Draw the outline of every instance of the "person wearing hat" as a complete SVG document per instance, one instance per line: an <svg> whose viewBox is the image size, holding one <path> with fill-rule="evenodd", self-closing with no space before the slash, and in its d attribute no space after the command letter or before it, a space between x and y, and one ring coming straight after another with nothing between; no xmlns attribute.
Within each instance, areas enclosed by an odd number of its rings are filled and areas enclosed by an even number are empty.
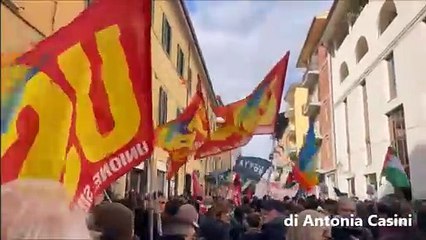
<svg viewBox="0 0 426 240"><path fill-rule="evenodd" d="M195 239L196 231L198 227L198 215L197 211L193 205L189 204L183 204L178 208L177 213L173 215L169 214L164 214L162 220L162 230L163 236L159 239L166 240L190 240Z"/></svg>
<svg viewBox="0 0 426 240"><path fill-rule="evenodd" d="M108 203L110 202L100 204L94 207L91 214L89 228L91 230L92 236L95 236L95 239L108 240L132 240L136 239L134 235L134 216L132 211L121 203L114 202Z"/></svg>

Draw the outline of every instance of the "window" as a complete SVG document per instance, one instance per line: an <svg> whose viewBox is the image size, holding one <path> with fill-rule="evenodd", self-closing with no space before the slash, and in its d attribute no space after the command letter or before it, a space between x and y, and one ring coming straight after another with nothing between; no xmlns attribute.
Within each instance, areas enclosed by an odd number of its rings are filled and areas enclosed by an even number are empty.
<svg viewBox="0 0 426 240"><path fill-rule="evenodd" d="M347 180L348 184L349 194L351 196L356 196L355 185L355 179L353 176L352 178L348 178Z"/></svg>
<svg viewBox="0 0 426 240"><path fill-rule="evenodd" d="M397 89L396 82L395 69L395 65L393 53L391 53L386 57L385 61L386 59L388 73L389 85L389 99L391 100L397 97Z"/></svg>
<svg viewBox="0 0 426 240"><path fill-rule="evenodd" d="M185 59L184 54L179 44L177 46L177 69L179 76L183 77L185 64Z"/></svg>
<svg viewBox="0 0 426 240"><path fill-rule="evenodd" d="M343 82L349 74L348 66L347 66L346 62L343 62L340 67L340 81Z"/></svg>
<svg viewBox="0 0 426 240"><path fill-rule="evenodd" d="M361 84L362 89L363 105L363 112L365 131L365 142L366 146L367 160L366 164L369 165L372 163L371 142L369 124L369 115L368 111L369 109L368 102L368 98L366 84L365 79Z"/></svg>
<svg viewBox="0 0 426 240"><path fill-rule="evenodd" d="M140 190L144 188L140 185L143 181L143 171L139 169L134 168L127 174L126 179L127 177L126 187L126 191L127 193L133 190L134 191L138 193L143 192Z"/></svg>
<svg viewBox="0 0 426 240"><path fill-rule="evenodd" d="M167 94L162 87L160 87L159 94L159 99L158 110L159 108L158 115L158 125L161 125L166 123L167 121L167 105L168 103Z"/></svg>
<svg viewBox="0 0 426 240"><path fill-rule="evenodd" d="M371 173L373 174L369 174L365 175L367 186L370 185L371 185L375 188L373 189L376 190L378 189L378 185L377 180L376 173Z"/></svg>
<svg viewBox="0 0 426 240"><path fill-rule="evenodd" d="M348 169L351 170L351 155L350 142L349 125L349 121L348 106L347 99L344 100L345 114L345 121L346 139L347 148L348 162Z"/></svg>
<svg viewBox="0 0 426 240"><path fill-rule="evenodd" d="M164 192L165 188L165 181L166 175L164 171L158 170L157 171L157 190L163 192Z"/></svg>
<svg viewBox="0 0 426 240"><path fill-rule="evenodd" d="M409 162L407 148L406 132L405 123L405 119L403 106L399 106L394 110L388 113L388 117L390 132L391 144L395 149L400 160L406 172L409 177Z"/></svg>
<svg viewBox="0 0 426 240"><path fill-rule="evenodd" d="M192 71L190 67L188 70L188 74L187 89L187 98L188 100L191 99L192 93Z"/></svg>
<svg viewBox="0 0 426 240"><path fill-rule="evenodd" d="M394 1L390 0L386 1L385 1L380 11L379 16L378 29L379 27L379 34L382 34L388 27L396 17L397 16L397 12Z"/></svg>
<svg viewBox="0 0 426 240"><path fill-rule="evenodd" d="M166 52L166 53L170 55L171 49L171 44L172 34L170 25L167 19L165 14L163 14L162 27L162 44L163 48Z"/></svg>
<svg viewBox="0 0 426 240"><path fill-rule="evenodd" d="M368 51L369 50L367 41L365 37L363 35L358 41L356 45L356 50L355 48L356 56L356 62L358 63L365 55Z"/></svg>

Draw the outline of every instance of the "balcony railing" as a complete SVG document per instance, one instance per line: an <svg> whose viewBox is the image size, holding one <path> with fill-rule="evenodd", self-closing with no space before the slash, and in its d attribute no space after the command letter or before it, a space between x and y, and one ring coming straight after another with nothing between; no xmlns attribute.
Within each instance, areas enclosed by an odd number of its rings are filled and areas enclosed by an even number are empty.
<svg viewBox="0 0 426 240"><path fill-rule="evenodd" d="M314 88L318 82L319 76L319 71L317 70L308 70L304 73L303 78L302 86L307 88L310 89Z"/></svg>
<svg viewBox="0 0 426 240"><path fill-rule="evenodd" d="M308 103L303 105L303 114L308 117L315 118L319 113L321 105L319 102L310 102Z"/></svg>

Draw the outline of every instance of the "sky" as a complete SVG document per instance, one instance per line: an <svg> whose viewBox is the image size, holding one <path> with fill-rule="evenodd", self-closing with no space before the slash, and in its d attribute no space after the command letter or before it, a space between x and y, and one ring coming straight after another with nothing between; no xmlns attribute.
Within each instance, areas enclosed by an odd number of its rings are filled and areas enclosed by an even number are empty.
<svg viewBox="0 0 426 240"><path fill-rule="evenodd" d="M221 96L225 104L241 99L250 93L279 59L289 50L290 54L290 59L284 91L293 83L301 80L302 70L296 69L295 65L309 28L314 16L329 10L332 1L288 1L272 1L262 0L254 1L230 0L226 1L186 0L187 4L209 73L216 94ZM242 150L242 155L268 158L272 148L272 141L270 136L256 136ZM284 103L281 110L285 109Z"/></svg>

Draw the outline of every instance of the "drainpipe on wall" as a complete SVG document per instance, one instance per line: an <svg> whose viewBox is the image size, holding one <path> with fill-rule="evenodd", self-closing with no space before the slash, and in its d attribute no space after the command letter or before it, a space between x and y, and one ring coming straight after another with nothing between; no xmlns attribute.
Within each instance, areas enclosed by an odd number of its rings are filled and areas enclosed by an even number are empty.
<svg viewBox="0 0 426 240"><path fill-rule="evenodd" d="M187 74L189 74L190 67L191 51L190 44L188 44L188 59L187 70ZM185 83L186 90L186 94L185 107L189 106L188 105L189 99L188 88L186 84ZM186 162L184 167L185 171L185 175L187 172L186 172L187 170L187 166ZM191 79L192 77L192 72L191 74ZM192 78L191 80L191 85L192 83ZM189 80L189 79L190 78L186 79ZM192 90L192 85L191 88Z"/></svg>
<svg viewBox="0 0 426 240"><path fill-rule="evenodd" d="M55 28L56 16L58 7L58 3L59 2L55 1L53 2L54 6L53 4L53 10L51 22L51 28L52 34L55 30Z"/></svg>
<svg viewBox="0 0 426 240"><path fill-rule="evenodd" d="M330 53L327 48L327 58L328 70L327 68L328 74L329 86L330 92L329 101L331 105L331 117L332 121L331 122L331 126L332 134L330 135L332 142L332 156L334 160L335 180L335 185L338 186L338 176L337 178L338 170L338 162L336 156L336 143L335 138L336 140L335 123L334 105L333 88L333 84L332 63L332 58Z"/></svg>
<svg viewBox="0 0 426 240"><path fill-rule="evenodd" d="M188 59L187 70L187 74L189 74L190 67L191 51L190 42L188 45ZM185 107L187 107L189 102L189 97L187 85L185 83L186 90L186 94ZM187 162L185 162L184 169L184 174L185 178L184 185L185 186L186 177L187 171ZM187 76L192 78L192 77L192 73L191 72L191 76ZM190 83L192 84L192 79ZM189 80L189 79L190 78L186 79ZM191 87L192 90L192 85Z"/></svg>

